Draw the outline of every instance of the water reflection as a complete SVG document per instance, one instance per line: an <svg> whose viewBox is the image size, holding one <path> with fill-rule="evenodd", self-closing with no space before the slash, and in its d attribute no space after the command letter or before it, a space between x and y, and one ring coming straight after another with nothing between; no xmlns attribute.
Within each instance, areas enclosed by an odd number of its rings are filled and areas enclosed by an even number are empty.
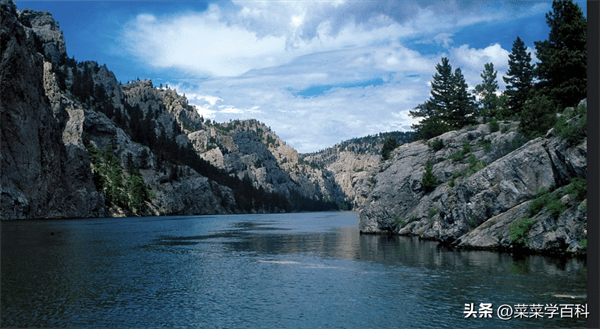
<svg viewBox="0 0 600 329"><path fill-rule="evenodd" d="M232 327L289 327L293 328L336 327L481 327L584 327L585 319L524 320L505 322L494 319L487 321L468 321L463 314L464 304L488 302L494 305L524 303L586 303L586 266L583 260L551 258L531 255L516 258L509 254L480 251L454 251L414 237L359 235L355 213L318 213L311 214L249 215L115 219L100 219L73 221L31 221L0 223L2 238L1 262L2 325L21 327Z"/></svg>

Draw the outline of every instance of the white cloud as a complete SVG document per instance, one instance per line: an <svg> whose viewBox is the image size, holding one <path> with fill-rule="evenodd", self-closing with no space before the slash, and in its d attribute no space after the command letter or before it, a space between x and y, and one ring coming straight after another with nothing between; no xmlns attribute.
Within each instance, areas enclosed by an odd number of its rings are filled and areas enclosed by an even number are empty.
<svg viewBox="0 0 600 329"><path fill-rule="evenodd" d="M213 110L209 107L204 106L200 106L192 104L192 106L194 106L198 114L205 118L214 118L214 116L217 111Z"/></svg>
<svg viewBox="0 0 600 329"><path fill-rule="evenodd" d="M188 12L183 14L158 16L143 13L127 24L122 36L122 42L130 53L152 66L160 68L175 68L195 75L216 77L223 76L238 76L251 70L284 65L304 55L359 47L392 44L403 37L434 34L433 40L450 47L453 33L448 31L468 24L499 19L495 16L471 13L471 7L453 2L371 1L364 2L294 1L236 1L230 6L211 4L206 11L200 13ZM391 66L398 64L401 59L390 55L381 64Z"/></svg>
<svg viewBox="0 0 600 329"><path fill-rule="evenodd" d="M441 44L446 48L448 48L453 42L451 38L454 34L450 33L438 33L433 39L437 44Z"/></svg>
<svg viewBox="0 0 600 329"><path fill-rule="evenodd" d="M497 80L500 88L503 89L505 85L502 79L508 68L509 51L504 49L498 44L494 44L482 49L478 49L472 48L467 45L462 45L456 48L452 47L449 51L452 64L454 68L460 67L471 90L483 81L480 75L484 69L486 63L494 63L494 68L497 72Z"/></svg>
<svg viewBox="0 0 600 329"><path fill-rule="evenodd" d="M503 86L502 75L507 69L508 51L496 44L481 48L454 44L453 39L461 27L476 23L502 20L509 16L528 15L525 11L515 9L505 2L418 1L410 1L235 1L231 4L214 3L203 13L190 12L177 15L140 15L128 24L121 39L128 51L147 65L165 69L177 69L185 74L187 82L172 84L194 104L201 115L221 122L233 119L257 119L270 126L284 140L301 152L312 152L350 138L387 131L409 129L414 122L407 112L429 97L431 77L441 57L448 56L454 68L460 66L471 89L478 83L485 63L492 62L498 71L498 83ZM442 44L447 53L423 54L402 42L410 38L421 44ZM302 92L319 85L323 92L313 97L302 97ZM489 10L491 6L503 7L501 12ZM203 77L191 83L189 77ZM526 7L538 10L538 5Z"/></svg>
<svg viewBox="0 0 600 329"><path fill-rule="evenodd" d="M219 101L212 106L207 103L203 106L204 114L211 110L209 118L221 123L233 119L257 119L269 126L287 143L301 152L311 152L331 146L343 140L380 132L407 129L414 121L407 115L407 111L428 97L429 90L422 87L425 82L419 79L397 81L393 79L383 85L345 88L335 87L318 97L308 98L296 96L272 77L255 76L257 77L243 79L243 83L234 78L205 81L196 86L177 87L188 95L198 94L200 89L206 95L219 95ZM225 88L233 83L237 88Z"/></svg>
<svg viewBox="0 0 600 329"><path fill-rule="evenodd" d="M266 67L281 63L285 39L281 37L267 36L260 38L253 32L239 26L229 25L221 20L221 10L215 5L211 5L206 12L189 14L180 16L159 18L146 14L138 16L136 20L129 23L127 29L123 35L124 42L129 45L128 50L134 55L156 67L163 68L175 68L213 76L234 76L239 75L251 69Z"/></svg>

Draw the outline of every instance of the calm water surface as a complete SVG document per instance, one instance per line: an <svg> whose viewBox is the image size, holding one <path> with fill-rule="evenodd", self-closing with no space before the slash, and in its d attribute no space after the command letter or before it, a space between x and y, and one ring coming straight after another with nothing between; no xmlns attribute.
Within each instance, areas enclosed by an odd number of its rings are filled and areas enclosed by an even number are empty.
<svg viewBox="0 0 600 329"><path fill-rule="evenodd" d="M585 260L548 258L539 256L514 257L506 253L451 251L428 241L420 241L416 238L364 235L358 233L356 212L132 218L1 222L1 327L67 327L156 328L160 327L209 328L443 328L586 327L585 319L538 318L499 320L496 313L499 305L536 304L586 304L586 273ZM480 303L493 303L492 318L465 318L465 305L472 303L478 311Z"/></svg>

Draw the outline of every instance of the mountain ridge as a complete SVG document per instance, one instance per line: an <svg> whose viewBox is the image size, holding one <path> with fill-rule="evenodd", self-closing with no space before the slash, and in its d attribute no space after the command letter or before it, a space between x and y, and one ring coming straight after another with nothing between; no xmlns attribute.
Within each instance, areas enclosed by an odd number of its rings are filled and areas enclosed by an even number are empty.
<svg viewBox="0 0 600 329"><path fill-rule="evenodd" d="M25 203L25 207L45 202L31 197L31 192L23 193L17 179L3 173L3 219L22 218L100 217L105 216L257 212L344 209L361 205L362 200L356 200L355 190L369 190L356 182L343 181L343 187L339 184L334 173L325 167L337 164L333 161L316 166L284 142L266 125L255 120L236 120L220 123L204 120L186 98L170 88L157 88L147 79L121 84L107 67L94 61L79 62L67 56L64 37L50 13L25 9L19 12L12 1L2 0L3 28L3 53L21 52L12 59L19 69L3 64L3 84L20 87L3 94L3 126L23 126L24 122L11 115L4 104L18 103L26 93L35 96L44 112L50 115L45 121L52 124L52 144L62 150L63 158L48 160L46 164L55 162L64 164L62 171L74 170L77 174L61 175L64 180L82 180L86 189L79 188L77 193L95 196L95 210L64 212L60 205L55 205L55 211L33 212L22 210L12 211L16 203ZM12 147L3 147L3 172L18 171L14 163L4 162L15 155ZM29 144L27 136L3 133L3 144ZM143 180L137 196L132 191L137 176ZM21 161L39 163L39 159L17 154ZM369 162L373 166L379 159L376 151L372 151ZM46 144L37 147L42 155L52 148ZM34 94L26 90L25 85L39 86ZM364 169L346 169L351 175ZM36 64L26 62L24 57L34 58ZM21 82L17 83L8 82L20 75ZM47 135L41 135L38 140L48 140ZM40 190L50 195L49 187Z"/></svg>
<svg viewBox="0 0 600 329"><path fill-rule="evenodd" d="M542 137L530 140L517 129L519 122L503 121L493 130L491 124L476 124L443 134L427 141L413 141L413 132L391 132L351 139L317 152L302 154L285 143L265 124L253 119L219 123L204 119L184 96L169 88L158 88L148 79L121 84L106 66L93 61L79 62L67 56L64 37L50 13L24 9L20 13L12 0L1 0L0 118L1 152L1 200L0 219L113 217L122 216L185 215L358 209L360 233L412 235L441 242L459 248L585 254L587 242L587 138L584 133L566 137L554 127ZM575 129L585 128L587 103L584 99L577 109L567 108L560 115L567 119L565 125ZM385 140L391 136L400 144L384 159L381 153Z"/></svg>

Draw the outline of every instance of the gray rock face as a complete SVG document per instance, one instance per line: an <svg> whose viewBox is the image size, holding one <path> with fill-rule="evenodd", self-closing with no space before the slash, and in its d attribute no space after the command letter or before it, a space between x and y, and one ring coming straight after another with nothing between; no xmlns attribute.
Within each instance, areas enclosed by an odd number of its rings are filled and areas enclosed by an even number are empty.
<svg viewBox="0 0 600 329"><path fill-rule="evenodd" d="M158 124L156 134L160 134L160 127L162 126L167 134L173 138L177 137L173 134L175 125L182 131L189 133L203 128L202 119L193 106L189 105L185 96L180 95L174 90L166 88L155 88L150 80L146 80L134 81L122 86L122 90L125 97L126 102L133 106L139 106L144 115L149 115L155 118Z"/></svg>
<svg viewBox="0 0 600 329"><path fill-rule="evenodd" d="M43 54L54 64L58 64L64 53L66 56L66 46L63 33L59 28L59 24L55 21L49 12L45 11L42 12L29 9L25 9L20 12L18 18L21 24L31 29L41 41L43 49L42 55Z"/></svg>
<svg viewBox="0 0 600 329"><path fill-rule="evenodd" d="M582 240L586 239L587 235L586 225L587 217L585 203L571 203L570 207L557 218L541 213L533 217L536 221L527 235L528 242L523 246L529 249L542 252L547 251L576 253L582 250ZM510 239L511 223L520 218L528 217L528 208L531 201L528 201L489 219L473 230L457 239L454 244L459 247L474 249L509 249L514 247Z"/></svg>
<svg viewBox="0 0 600 329"><path fill-rule="evenodd" d="M187 134L187 138L200 157L228 173L242 179L246 177L251 180L254 186L263 188L266 192L276 192L289 197L292 192L311 199L332 199L344 202L346 196L337 183L334 175L330 170L316 168L300 163L298 152L284 142L265 125L255 120L237 120L232 122L220 124L204 124L197 130Z"/></svg>
<svg viewBox="0 0 600 329"><path fill-rule="evenodd" d="M11 9L11 4L3 0L1 14L2 58L0 64L1 148L2 156L1 173L2 185L0 218L5 219L36 218L95 217L104 215L104 198L96 192L90 174L76 165L79 161L85 162L85 156L75 150L67 149L62 140L62 127L68 125L64 113L55 117L51 104L47 102L44 87L44 66L42 56L36 53L34 41L19 22L15 11Z"/></svg>
<svg viewBox="0 0 600 329"><path fill-rule="evenodd" d="M444 141L444 148L436 152L423 141L403 145L394 151L392 159L383 166L387 169L373 177L376 185L359 216L359 229L364 233L396 232L400 234L413 235L466 247L489 248L512 247L508 238L509 223L526 216L528 201L534 198L540 189L566 185L574 177L586 178L587 166L587 139L579 145L573 146L558 137L534 139L506 155L494 160L499 155L506 153L506 145L518 138L514 132L486 134L484 124L475 130L465 129L444 134L438 137ZM586 218L581 210L574 205L570 210L562 214L556 223L550 225L546 216L532 227L532 240L526 247L533 250L577 248L575 241L580 239ZM472 173L468 171L475 163L470 164L466 155L459 161L447 158L458 151L464 142L470 143L475 162L493 160L489 165ZM433 172L440 185L430 193L426 193L422 185L422 179L427 159L433 162ZM480 144L487 139L491 146L486 152ZM550 232L546 229L555 224L560 229ZM561 227L570 227L570 232L560 231Z"/></svg>
<svg viewBox="0 0 600 329"><path fill-rule="evenodd" d="M229 212L228 207L235 205L235 201L231 189L212 182L206 177L199 176L168 184L162 184L160 188L157 188L157 203L162 214L169 215L220 214Z"/></svg>
<svg viewBox="0 0 600 329"><path fill-rule="evenodd" d="M354 206L360 208L364 207L367 197L373 187L368 178L372 177L379 168L381 157L380 155L370 154L358 155L351 152L344 151L339 154L339 159L326 167L333 173L336 182L341 188L344 193L350 200L354 200Z"/></svg>

